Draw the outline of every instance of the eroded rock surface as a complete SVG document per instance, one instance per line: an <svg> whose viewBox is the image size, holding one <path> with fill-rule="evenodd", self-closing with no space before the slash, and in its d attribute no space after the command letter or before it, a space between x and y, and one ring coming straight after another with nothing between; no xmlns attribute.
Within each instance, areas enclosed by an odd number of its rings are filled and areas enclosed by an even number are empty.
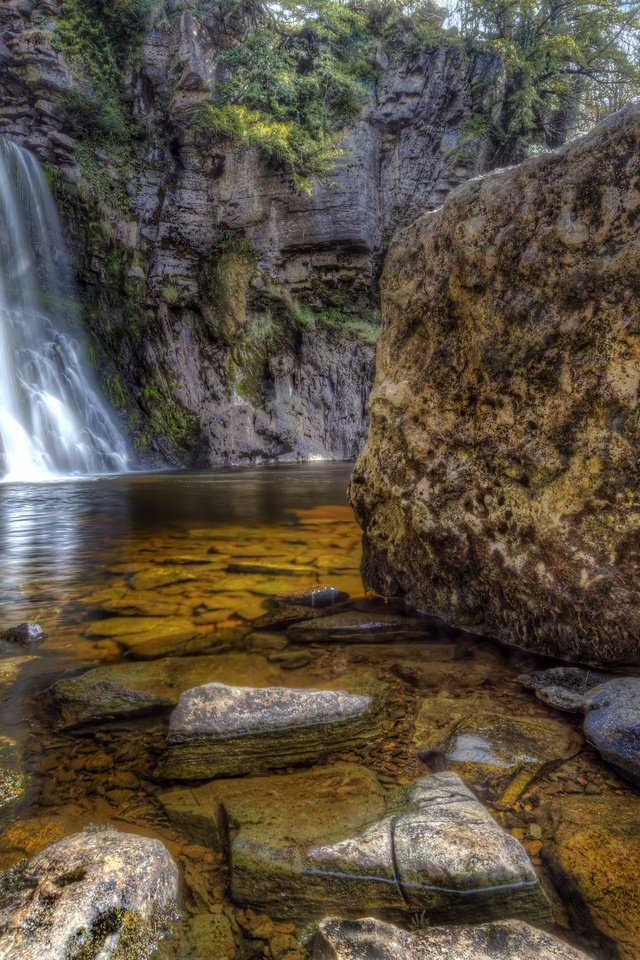
<svg viewBox="0 0 640 960"><path fill-rule="evenodd" d="M351 485L351 498L365 533L364 573L367 584L387 596L404 595L420 610L533 651L589 663L640 661L640 552L640 513L629 506L637 503L637 463L640 452L638 389L640 382L637 269L639 257L640 104L636 100L581 139L557 151L466 184L450 195L439 210L425 215L394 237L383 275L383 323L371 409L371 430Z"/></svg>
<svg viewBox="0 0 640 960"><path fill-rule="evenodd" d="M586 960L586 955L549 934L516 920L466 927L443 927L413 932L408 932L375 919L351 920L327 918L321 922L314 943L313 960L409 960L486 960Z"/></svg>
<svg viewBox="0 0 640 960"><path fill-rule="evenodd" d="M171 718L166 747L159 761L157 774L161 779L200 780L212 777L257 772L317 761L334 751L365 742L378 730L380 719L379 687L373 696L349 693L341 690L316 690L275 687L264 688L232 686L221 683L210 683L184 692Z"/></svg>
<svg viewBox="0 0 640 960"><path fill-rule="evenodd" d="M99 957L104 960L119 956L149 955L177 898L178 876L175 864L160 841L105 829L66 837L25 862L0 875L0 951L5 960L64 960L76 956Z"/></svg>

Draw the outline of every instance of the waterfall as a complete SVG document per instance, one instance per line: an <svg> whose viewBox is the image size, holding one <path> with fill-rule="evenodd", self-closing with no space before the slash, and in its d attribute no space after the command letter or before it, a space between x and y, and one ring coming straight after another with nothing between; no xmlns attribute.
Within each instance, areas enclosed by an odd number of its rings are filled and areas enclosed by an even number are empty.
<svg viewBox="0 0 640 960"><path fill-rule="evenodd" d="M0 477L6 481L37 481L56 477L120 473L127 469L126 445L98 387L83 334L69 260L55 205L40 165L32 155L11 142L0 138Z"/></svg>

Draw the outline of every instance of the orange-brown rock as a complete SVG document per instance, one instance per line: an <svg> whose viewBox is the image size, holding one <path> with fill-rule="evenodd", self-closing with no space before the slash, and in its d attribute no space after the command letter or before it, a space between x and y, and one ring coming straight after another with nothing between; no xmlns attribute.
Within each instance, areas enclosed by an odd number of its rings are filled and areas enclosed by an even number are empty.
<svg viewBox="0 0 640 960"><path fill-rule="evenodd" d="M438 208L395 236L383 274L383 324L367 445L352 479L351 498L365 533L364 573L368 585L387 595L404 595L415 607L470 629L534 651L592 663L640 661L640 496L638 491L640 356L640 189L640 103L634 101L587 136L557 151L463 185Z"/></svg>

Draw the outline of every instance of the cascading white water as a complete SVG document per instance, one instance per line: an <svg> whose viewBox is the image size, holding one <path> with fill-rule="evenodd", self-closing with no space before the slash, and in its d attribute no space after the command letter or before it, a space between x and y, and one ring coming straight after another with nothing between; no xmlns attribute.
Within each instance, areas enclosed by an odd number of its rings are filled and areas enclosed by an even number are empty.
<svg viewBox="0 0 640 960"><path fill-rule="evenodd" d="M54 203L40 164L31 154L11 142L0 138L0 479L7 481L37 481L54 477L119 473L127 470L127 447L99 391L84 341L66 247Z"/></svg>

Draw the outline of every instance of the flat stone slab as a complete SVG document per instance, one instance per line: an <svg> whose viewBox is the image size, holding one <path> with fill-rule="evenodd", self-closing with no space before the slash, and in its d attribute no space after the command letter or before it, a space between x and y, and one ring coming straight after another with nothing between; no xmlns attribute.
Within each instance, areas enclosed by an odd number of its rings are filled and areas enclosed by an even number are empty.
<svg viewBox="0 0 640 960"><path fill-rule="evenodd" d="M0 934L3 958L10 960L64 960L75 956L98 957L103 960L118 956L149 956L161 932L178 895L178 873L172 858L160 841L107 829L80 833L63 839L0 875Z"/></svg>
<svg viewBox="0 0 640 960"><path fill-rule="evenodd" d="M635 785L640 787L640 677L613 677L575 668L553 668L553 669L519 677L522 683L535 691L538 698L560 709L575 712L584 712L584 732L587 739L616 771Z"/></svg>
<svg viewBox="0 0 640 960"><path fill-rule="evenodd" d="M211 655L161 658L153 660L132 661L95 668L78 677L59 681L52 687L52 695L64 727L73 727L83 724L128 718L158 712L177 705L182 692L211 681L239 684L277 683L283 676L281 669L259 654L231 653ZM287 682L292 686L305 686L308 680L295 672L287 672Z"/></svg>
<svg viewBox="0 0 640 960"><path fill-rule="evenodd" d="M276 597L275 601L279 607L297 605L319 609L325 608L347 600L349 596L347 593L329 584L323 584L306 591L287 594L283 596Z"/></svg>
<svg viewBox="0 0 640 960"><path fill-rule="evenodd" d="M282 604L264 614L252 621L252 627L257 630L264 629L268 630L273 629L284 628L300 621L306 621L311 618L325 616L324 609L314 609L302 604Z"/></svg>
<svg viewBox="0 0 640 960"><path fill-rule="evenodd" d="M141 659L160 657L170 654L192 653L204 648L211 643L211 637L204 635L188 618L167 616L157 617L134 617L119 616L93 621L85 631L85 637L99 639L111 639L122 645L132 655Z"/></svg>
<svg viewBox="0 0 640 960"><path fill-rule="evenodd" d="M372 918L352 920L330 917L321 921L314 943L313 960L538 960L587 960L587 955L552 936L521 921L515 920L472 926L440 927L410 932Z"/></svg>
<svg viewBox="0 0 640 960"><path fill-rule="evenodd" d="M385 793L373 771L353 763L336 763L294 773L215 781L195 787L186 785L168 790L160 794L160 800L172 824L192 842L208 846L218 853L225 852L230 842L229 833L248 835L277 844L309 844L343 837L359 831L386 813Z"/></svg>
<svg viewBox="0 0 640 960"><path fill-rule="evenodd" d="M328 756L332 751L347 749L367 741L379 728L380 696L349 693L341 690L294 689L287 687L251 687L233 686L222 683L210 683L184 692L171 718L166 747L155 772L160 779L195 780L259 772L313 762Z"/></svg>
<svg viewBox="0 0 640 960"><path fill-rule="evenodd" d="M608 948L603 955L619 956L623 960L638 960L640 956L640 871L638 866L640 862L640 799L635 795L623 796L574 796L558 799L545 808L545 843L542 853L557 889L561 892L563 905L568 912L575 929L599 941Z"/></svg>
<svg viewBox="0 0 640 960"><path fill-rule="evenodd" d="M485 787L493 798L505 806L512 805L532 781L543 769L568 759L580 750L584 739L567 723L546 718L512 716L500 712L485 698L451 699L428 698L423 701L416 722L414 738L420 757L435 765L458 772L466 782Z"/></svg>
<svg viewBox="0 0 640 960"><path fill-rule="evenodd" d="M287 634L291 640L300 643L338 642L345 643L388 641L392 639L405 640L416 638L426 638L428 634L428 626L419 620L392 614L372 614L351 610L311 620L299 622L288 627Z"/></svg>
<svg viewBox="0 0 640 960"><path fill-rule="evenodd" d="M405 790L383 794L368 773L351 771L337 765L325 774L314 773L314 781L301 778L278 785L279 778L265 778L253 785L246 780L247 797L242 797L242 784L211 784L187 795L172 790L160 798L174 823L203 840L215 815L217 824L209 833L229 850L231 861L231 894L235 902L265 911L269 916L305 921L335 910L346 916L360 916L370 912L385 919L406 921L425 910L432 923L458 923L517 916L548 922L550 909L525 850L513 836L507 835L455 774L445 773L419 779Z"/></svg>

